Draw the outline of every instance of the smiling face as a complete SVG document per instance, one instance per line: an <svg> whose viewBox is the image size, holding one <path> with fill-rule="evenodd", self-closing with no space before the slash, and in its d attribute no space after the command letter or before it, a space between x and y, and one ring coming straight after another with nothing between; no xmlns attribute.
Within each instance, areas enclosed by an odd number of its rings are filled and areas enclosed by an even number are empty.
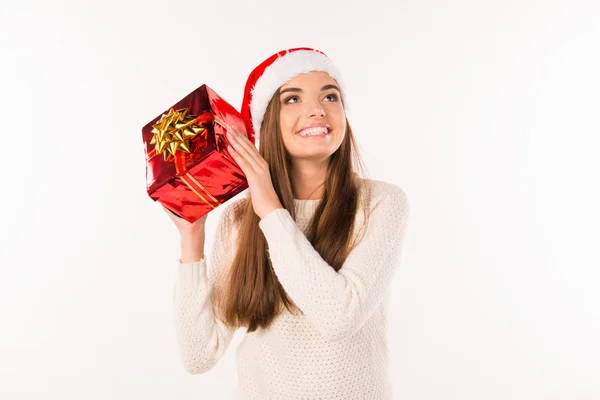
<svg viewBox="0 0 600 400"><path fill-rule="evenodd" d="M288 152L293 159L308 159L318 161L326 160L337 150L343 141L346 130L346 116L341 100L341 95L337 83L328 73L315 71L310 73L297 76L281 86L279 100L281 105L280 116L280 127L284 144Z"/></svg>

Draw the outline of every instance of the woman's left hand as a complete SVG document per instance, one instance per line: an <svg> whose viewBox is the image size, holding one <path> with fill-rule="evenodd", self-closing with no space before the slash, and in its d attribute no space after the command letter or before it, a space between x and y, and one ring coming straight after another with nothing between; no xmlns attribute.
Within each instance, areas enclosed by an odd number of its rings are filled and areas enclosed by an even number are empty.
<svg viewBox="0 0 600 400"><path fill-rule="evenodd" d="M273 185L269 170L269 166L265 159L261 156L256 147L245 135L234 127L230 127L227 131L227 137L231 145L227 147L230 153L243 172L247 179L252 203L255 212L261 219L276 208L283 208L275 191Z"/></svg>

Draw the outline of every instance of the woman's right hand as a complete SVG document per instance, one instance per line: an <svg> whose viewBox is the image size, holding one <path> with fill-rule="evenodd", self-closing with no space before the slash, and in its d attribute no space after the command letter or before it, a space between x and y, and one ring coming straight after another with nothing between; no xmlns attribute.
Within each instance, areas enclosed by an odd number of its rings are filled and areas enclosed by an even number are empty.
<svg viewBox="0 0 600 400"><path fill-rule="evenodd" d="M175 224L178 230L181 235L188 234L193 234L200 231L203 231L208 214L204 215L197 220L195 222L191 223L175 214L163 205L161 205L170 218Z"/></svg>

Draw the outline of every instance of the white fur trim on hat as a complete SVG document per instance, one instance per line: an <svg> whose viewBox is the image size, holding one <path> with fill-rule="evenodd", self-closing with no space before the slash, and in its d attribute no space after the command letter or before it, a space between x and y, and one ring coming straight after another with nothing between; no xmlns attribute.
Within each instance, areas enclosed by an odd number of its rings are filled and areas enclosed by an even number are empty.
<svg viewBox="0 0 600 400"><path fill-rule="evenodd" d="M276 90L291 79L303 73L307 73L313 71L318 71L327 72L331 77L335 79L340 87L345 106L347 107L344 88L341 80L341 76L337 68L329 58L320 52L311 50L298 50L289 52L275 60L272 64L267 67L257 81L251 91L252 97L250 108L253 127L257 137L259 137L261 125L268 105Z"/></svg>

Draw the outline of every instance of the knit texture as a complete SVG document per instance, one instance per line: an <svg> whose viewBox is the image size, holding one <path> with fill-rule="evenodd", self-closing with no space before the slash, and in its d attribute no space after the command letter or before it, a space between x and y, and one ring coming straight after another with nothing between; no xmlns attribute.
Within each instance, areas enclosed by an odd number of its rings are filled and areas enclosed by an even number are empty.
<svg viewBox="0 0 600 400"><path fill-rule="evenodd" d="M295 200L296 222L286 209L279 208L264 216L258 225L267 239L269 255L276 275L288 295L304 314L292 314L286 309L276 317L271 326L246 334L238 346L236 354L237 374L236 399L267 399L380 400L393 398L388 377L387 333L387 306L391 280L398 267L409 213L409 204L405 193L400 187L383 181L363 180L363 184L371 185L373 197L370 204L371 214L365 235L337 272L322 259L306 238L308 223L320 200ZM213 306L212 294L215 287L222 283L232 259L236 233L232 218L234 208L239 204L240 200L227 205L219 222L209 262L178 263L174 289L174 318L182 363L190 374L199 374L211 369L226 351L236 330L222 322ZM359 209L356 216L357 228L364 226L363 213Z"/></svg>

